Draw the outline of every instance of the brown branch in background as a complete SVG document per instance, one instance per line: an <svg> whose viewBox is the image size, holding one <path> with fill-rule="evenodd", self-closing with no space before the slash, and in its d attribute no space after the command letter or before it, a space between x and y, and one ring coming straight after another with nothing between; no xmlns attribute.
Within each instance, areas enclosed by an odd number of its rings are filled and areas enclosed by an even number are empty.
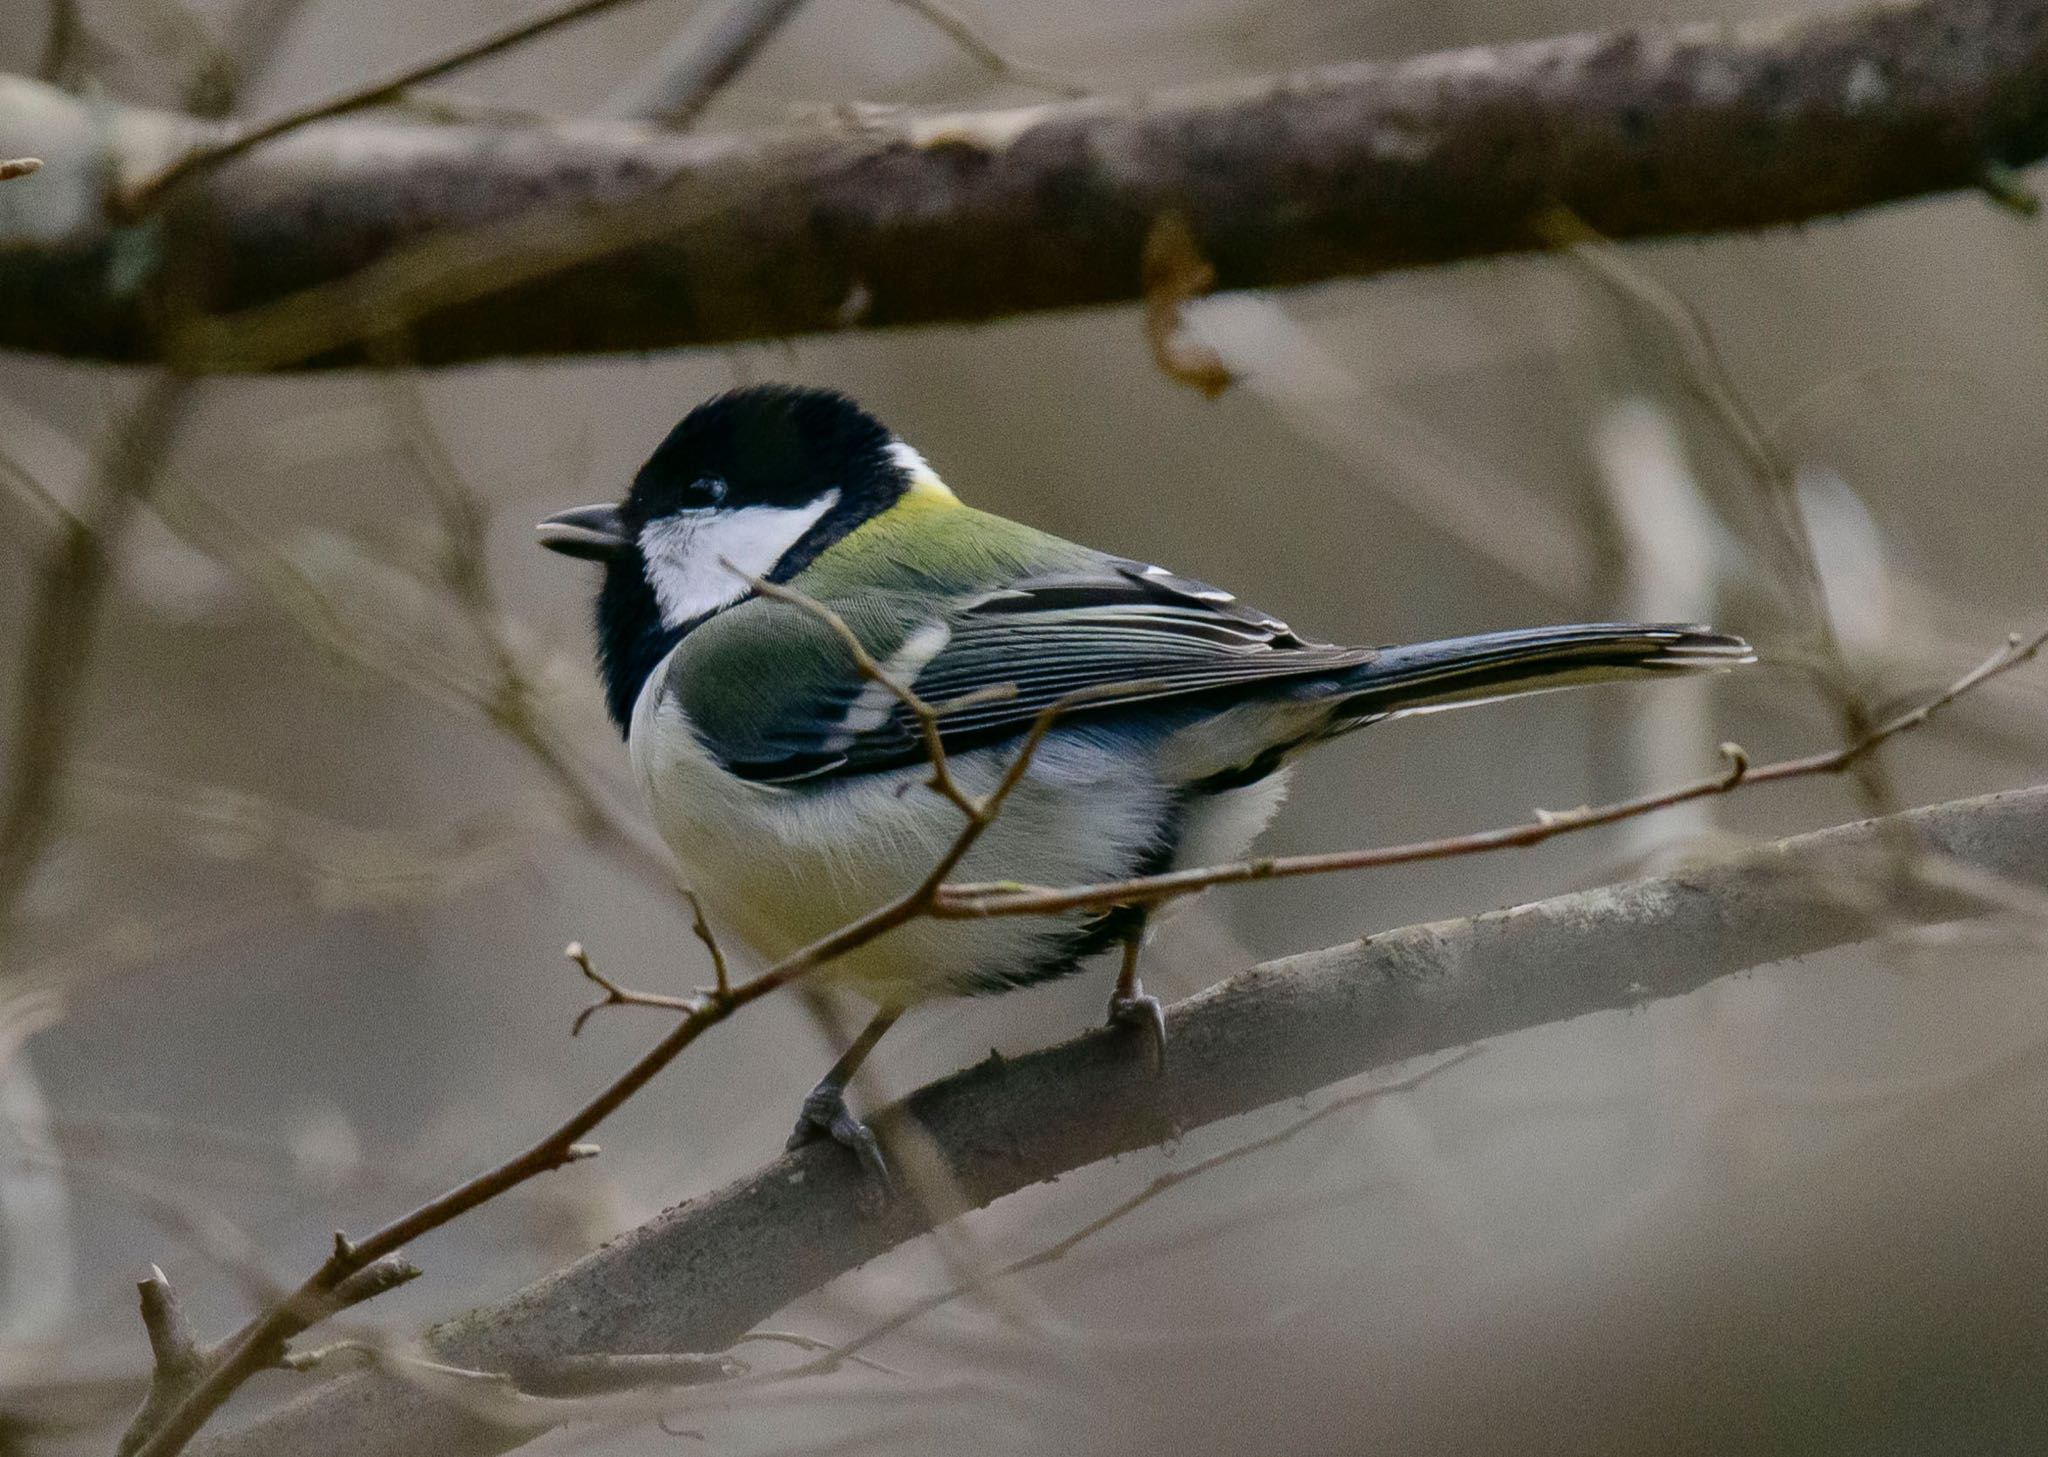
<svg viewBox="0 0 2048 1457"><path fill-rule="evenodd" d="M507 131L352 121L257 147L178 193L135 286L95 292L77 280L116 276L117 219L54 230L28 216L0 240L0 345L103 358L174 356L193 369L256 369L358 360L363 321L413 328L419 362L678 347L847 329L972 320L1142 298L1139 263L1154 218L1178 209L1221 291L1275 287L1542 248L1537 219L1559 205L1611 240L1745 230L1836 215L1906 197L1979 186L1987 160L2023 166L2048 148L2048 0L1916 0L1776 20L1559 38L1120 99L716 138L664 137L641 128ZM0 100L0 134L33 112L36 145L53 167L97 168L159 142L166 120L76 103L25 84ZM183 318L170 344L151 339L141 320Z"/></svg>
<svg viewBox="0 0 2048 1457"><path fill-rule="evenodd" d="M8 181L32 175L41 169L43 164L39 158L23 157L9 160L0 160L0 182Z"/></svg>
<svg viewBox="0 0 2048 1457"><path fill-rule="evenodd" d="M95 468L83 501L62 523L47 553L30 609L4 791L0 791L0 945L6 941L20 897L52 831L62 768L74 742L93 641L112 583L115 563L130 526L153 488L182 413L189 384L180 376L166 376L145 385L139 399L118 423Z"/></svg>
<svg viewBox="0 0 2048 1457"><path fill-rule="evenodd" d="M1116 1154L1156 1144L1169 1121L1188 1129L1309 1092L1339 1079L1533 1026L1689 992L1722 975L1906 927L1985 914L1983 897L1940 876L1900 878L1886 841L1907 830L1922 855L2029 888L2048 884L2048 787L1943 805L1772 844L1663 878L1581 892L1490 914L1394 931L1257 967L1168 1009L1174 1059L1156 1081L1113 1030L1100 1030L1023 1058L993 1059L936 1083L872 1117L886 1141L900 1125L917 1125L977 1206ZM863 1215L864 1180L843 1149L814 1144L779 1158L728 1187L671 1210L504 1302L437 1325L420 1339L426 1355L464 1368L511 1374L569 1353L724 1350L795 1298L926 1230L926 1214L909 1200ZM499 1429L418 1385L356 1372L195 1449L195 1457L408 1457L423 1450L458 1457L505 1451L539 1435L536 1425ZM717 1280L676 1280L677 1270L717 1270Z"/></svg>
<svg viewBox="0 0 2048 1457"><path fill-rule="evenodd" d="M1840 773L1854 768L1892 738L1915 729L1971 691L2036 657L2048 643L2048 629L2029 638L2012 635L2005 646L1932 698L1871 729L1862 739L1841 748L1753 767L1738 745L1721 746L1731 766L1723 773L1613 803L1561 812L1539 811L1533 822L1409 844L1318 854L1262 858L1081 887L1034 887L1005 883L959 884L943 888L931 913L938 918L970 919L1001 915L1034 915L1123 904L1152 903L1182 897L1219 885L1383 867L1536 845L1559 835L1614 824L1681 804L1725 794L1745 786Z"/></svg>
<svg viewBox="0 0 2048 1457"><path fill-rule="evenodd" d="M43 48L35 73L38 78L54 85L68 86L75 80L74 69L83 31L79 0L50 0Z"/></svg>

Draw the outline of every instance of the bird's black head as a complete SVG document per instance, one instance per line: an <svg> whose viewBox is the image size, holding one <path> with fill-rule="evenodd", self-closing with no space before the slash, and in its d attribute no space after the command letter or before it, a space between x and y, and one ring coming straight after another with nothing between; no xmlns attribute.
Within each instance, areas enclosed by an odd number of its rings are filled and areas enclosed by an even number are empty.
<svg viewBox="0 0 2048 1457"><path fill-rule="evenodd" d="M540 542L551 550L604 563L605 575L597 600L597 651L610 713L623 731L645 679L689 629L750 593L749 576L785 582L846 534L895 503L908 487L919 458L851 400L834 392L790 386L754 386L717 396L694 409L669 433L638 472L623 502L565 511L539 524Z"/></svg>

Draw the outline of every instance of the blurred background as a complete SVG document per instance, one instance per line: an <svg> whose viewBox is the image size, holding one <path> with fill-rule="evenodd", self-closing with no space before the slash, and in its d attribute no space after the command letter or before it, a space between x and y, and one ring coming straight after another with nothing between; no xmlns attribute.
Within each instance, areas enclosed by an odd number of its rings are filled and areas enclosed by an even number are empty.
<svg viewBox="0 0 2048 1457"><path fill-rule="evenodd" d="M210 1334L246 1315L254 1276L297 1278L337 1228L364 1229L534 1138L656 1036L661 1014L613 1009L568 1037L588 993L560 952L573 938L622 982L679 993L710 975L679 902L581 834L558 779L480 707L514 662L546 736L623 819L645 824L589 670L588 571L534 550L531 523L558 507L611 497L682 411L731 384L776 378L845 388L916 444L970 502L1228 587L1318 638L1387 642L1614 614L1711 619L1758 642L1766 665L1707 683L1556 696L1385 726L1312 756L1265 846L1284 853L1435 836L1637 791L1707 770L1730 738L1760 759L1838 743L1839 713L1801 668L1812 633L1759 528L1764 490L1672 301L1694 308L1799 491L1855 687L1880 711L1937 689L2043 614L2039 464L2048 449L2048 233L1967 195L1770 235L1501 262L1196 305L1188 324L1240 377L1211 402L1155 369L1136 309L645 358L200 383L168 441L163 504L130 534L91 669L60 831L25 889L0 1008L0 1451L106 1451L148 1368L133 1283L159 1262ZM870 1352L883 1363L668 1422L559 1431L533 1451L662 1452L2034 1451L2048 1438L2048 991L2030 938L1984 928L1903 936L1728 980L1691 997L1537 1030L1175 1187L995 1300L956 1301ZM601 1131L604 1157L539 1181L422 1242L426 1277L341 1322L396 1334L514 1289L658 1211L770 1158L831 1048L800 1004L778 999L721 1028ZM1737 841L1835 823L1882 807L1849 782L1807 781L1505 855L1213 893L1160 934L1146 980L1175 998L1271 956L1598 883ZM1668 18L1739 19L1779 8L1709 0L1677 17L1624 3L959 2L1003 54L1109 92ZM80 0L69 79L123 99L180 107L239 57L250 115L325 94L517 18L518 0L330 0L242 9L213 0ZM771 125L849 101L967 108L1038 100L890 0L817 0L719 98L700 129ZM461 72L434 93L455 106L588 114L670 39L690 7L650 0ZM1918 803L2042 779L2047 673L2020 671L1884 755L1897 802ZM144 382L108 367L0 357L0 453L67 502ZM1276 1130L1303 1110L1282 1106L1023 1193L963 1221L968 1256L998 1262L1047 1246L1165 1173ZM885 1044L871 1096L1098 1021L1108 972L986 1003L933 1006ZM776 1327L839 1340L949 1281L926 1239L778 1314ZM50 524L19 494L1 497L0 631L14 663ZM34 72L49 44L43 5L0 8L0 69ZM474 505L489 593L455 591ZM255 1409L308 1378L265 1375L237 1407Z"/></svg>

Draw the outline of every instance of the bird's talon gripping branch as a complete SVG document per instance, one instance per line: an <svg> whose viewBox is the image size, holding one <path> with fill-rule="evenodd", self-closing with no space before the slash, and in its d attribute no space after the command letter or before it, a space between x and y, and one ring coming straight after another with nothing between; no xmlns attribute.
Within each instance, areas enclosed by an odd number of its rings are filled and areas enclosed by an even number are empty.
<svg viewBox="0 0 2048 1457"><path fill-rule="evenodd" d="M1143 933L1135 933L1124 942L1123 960L1116 988L1109 1002L1108 1021L1111 1026L1132 1028L1146 1039L1149 1064L1154 1076L1162 1076L1165 1070L1167 1038L1163 1006L1159 999L1144 992L1136 970Z"/></svg>
<svg viewBox="0 0 2048 1457"><path fill-rule="evenodd" d="M785 1146L791 1152L824 1136L853 1151L874 1188L885 1199L893 1195L893 1183L888 1166L873 1130L853 1116L846 1103L843 1088L823 1082L805 1097L797 1123Z"/></svg>
<svg viewBox="0 0 2048 1457"><path fill-rule="evenodd" d="M1155 1076L1164 1075L1166 1055L1166 1031L1163 1006L1158 997L1140 992L1133 996L1116 995L1111 998L1108 1019L1111 1025L1132 1028L1145 1037L1151 1069Z"/></svg>

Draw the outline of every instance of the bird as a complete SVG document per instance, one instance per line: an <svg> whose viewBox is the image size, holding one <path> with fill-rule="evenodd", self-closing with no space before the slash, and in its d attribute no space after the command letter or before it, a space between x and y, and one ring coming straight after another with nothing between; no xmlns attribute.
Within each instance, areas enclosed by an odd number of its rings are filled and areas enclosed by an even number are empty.
<svg viewBox="0 0 2048 1457"><path fill-rule="evenodd" d="M1754 661L1743 639L1691 624L1595 623L1505 630L1415 644L1357 647L1313 641L1219 588L964 505L918 451L843 393L811 387L753 384L693 407L648 456L620 500L560 512L537 526L541 546L602 565L594 613L597 676L656 826L709 920L770 959L786 955L917 886L962 832L960 810L937 790L925 727L896 689L905 688L931 710L948 774L968 796L990 794L1047 711L1057 706L1002 808L954 869L962 880L1091 886L1238 858L1277 813L1296 756L1344 733L1401 716L1592 682L1686 674ZM938 996L986 996L1071 974L1100 953L1123 950L1109 1020L1143 1034L1157 1063L1166 1048L1163 1012L1137 974L1148 911L1136 903L1042 917L913 920L819 968L817 975L872 1002L873 1018L803 1101L790 1148L823 1135L849 1147L884 1185L889 1171L874 1134L847 1106L849 1080L905 1010Z"/></svg>

